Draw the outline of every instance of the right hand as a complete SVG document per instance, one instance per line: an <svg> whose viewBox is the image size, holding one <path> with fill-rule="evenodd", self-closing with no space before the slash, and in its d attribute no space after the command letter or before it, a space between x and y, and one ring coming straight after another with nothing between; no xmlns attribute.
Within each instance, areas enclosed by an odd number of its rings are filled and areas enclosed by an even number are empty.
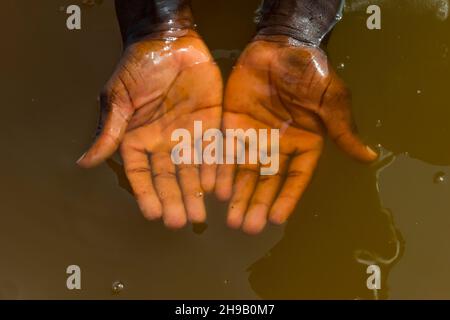
<svg viewBox="0 0 450 320"><path fill-rule="evenodd" d="M209 165L184 165L175 167L170 156L175 143L171 141L171 134L176 129L183 128L193 132L193 122L200 119L203 123L203 130L219 127L221 122L222 88L222 81L220 72L203 41L194 31L190 30L176 38L167 37L159 38L149 37L131 45L127 48L114 74L108 83L101 97L101 115L98 138L83 157L77 163L82 167L89 168L97 165L113 155L119 147L126 173L140 208L145 217L151 220L162 218L168 228L181 228L189 221L196 223L205 221L206 215L202 193L214 190L216 170L215 166Z"/></svg>
<svg viewBox="0 0 450 320"><path fill-rule="evenodd" d="M240 58L228 82L225 95L223 129L280 129L279 153L280 169L277 175L260 177L258 165L223 165L219 167L215 194L222 200L231 199L228 212L228 225L233 228L242 228L246 233L255 234L261 232L268 220L276 224L283 224L292 213L310 181L323 149L324 139L326 131L342 150L359 161L370 162L377 158L377 154L368 148L356 135L351 114L349 92L330 66L326 55L321 49L300 44L296 44L289 38L281 36L268 36L263 40L258 40L250 44Z"/></svg>

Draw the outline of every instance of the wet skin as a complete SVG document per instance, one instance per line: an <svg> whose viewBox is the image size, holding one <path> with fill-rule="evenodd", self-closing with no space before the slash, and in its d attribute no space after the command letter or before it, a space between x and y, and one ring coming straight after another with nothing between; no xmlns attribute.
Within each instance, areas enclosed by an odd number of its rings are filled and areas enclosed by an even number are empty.
<svg viewBox="0 0 450 320"><path fill-rule="evenodd" d="M192 132L194 121L203 120L203 130L221 127L222 78L205 45L195 32L189 31L182 36L169 41L150 37L128 47L116 71L104 90L102 105L101 133L94 144L78 162L81 167L94 167L110 157L119 147L127 175L140 208L146 218L153 220L162 218L169 228L181 228L188 222L203 222L206 218L202 192L215 190L218 199L230 201L227 221L230 227L243 229L246 233L256 234L262 231L268 220L276 224L283 224L295 208L312 176L321 153L326 133L346 152L358 160L366 162L372 161L378 157L355 136L350 109L350 93L329 65L326 54L319 48L302 45L285 36L267 36L250 44L241 57L228 82L221 129L280 129L280 172L273 176L260 176L258 165L222 165L217 168L213 165L173 165L170 155L175 143L170 140L174 129L186 128Z"/></svg>
<svg viewBox="0 0 450 320"><path fill-rule="evenodd" d="M203 121L203 130L220 127L222 105L222 81L220 73L207 48L196 32L189 30L176 35L169 33L148 37L128 46L114 74L106 86L102 98L102 114L100 134L95 143L77 163L84 168L94 167L113 155L119 148L124 164L125 170L140 208L145 217L151 220L162 218L167 227L176 229L184 226L188 222L203 222L207 218L202 193L214 190L216 170L215 165L189 165L175 166L172 162L170 154L176 143L171 141L172 132L176 129L183 128L193 131L195 121Z"/></svg>
<svg viewBox="0 0 450 320"><path fill-rule="evenodd" d="M167 227L175 229L182 228L188 222L199 223L207 220L202 192L214 191L220 200L230 200L227 222L229 226L253 235L261 232L269 220L276 224L283 224L293 211L310 181L321 153L326 133L348 154L358 160L368 162L375 160L377 155L362 143L355 134L350 109L350 93L329 65L326 54L319 48L305 45L285 36L261 36L247 47L230 77L225 94L224 113L222 117L222 81L220 73L203 41L193 30L177 34L166 33L147 37L127 47L117 69L102 93L102 111L100 135L94 144L78 162L80 166L88 168L96 166L120 150L125 170L140 208L144 216L151 220L162 218ZM176 143L171 141L172 131L186 127L193 136L194 121L203 121L203 131L214 128L231 129L280 129L280 169L278 175L262 176L257 165L222 165L217 168L213 165L173 165L170 155Z"/></svg>
<svg viewBox="0 0 450 320"><path fill-rule="evenodd" d="M264 36L250 44L243 53L229 79L225 93L223 123L223 130L234 128L280 129L280 169L278 175L268 176L261 176L257 165L223 165L218 168L216 194L220 200L230 200L228 214L228 225L233 228L242 228L246 233L256 234L262 231L268 220L275 224L283 224L292 213L310 181L322 151L326 132L341 149L355 159L364 162L371 162L377 158L377 154L361 142L355 133L350 106L350 92L329 65L326 54L320 48L304 45L284 36Z"/></svg>

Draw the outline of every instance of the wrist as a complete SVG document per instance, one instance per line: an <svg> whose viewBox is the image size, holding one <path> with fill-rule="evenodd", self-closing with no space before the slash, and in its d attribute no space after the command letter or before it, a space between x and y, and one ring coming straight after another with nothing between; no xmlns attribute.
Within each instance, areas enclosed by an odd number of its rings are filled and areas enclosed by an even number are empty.
<svg viewBox="0 0 450 320"><path fill-rule="evenodd" d="M177 37L187 31L195 28L192 12L189 4L191 0L116 0L116 8L121 30L123 41L125 45L142 40L142 39L152 37Z"/></svg>
<svg viewBox="0 0 450 320"><path fill-rule="evenodd" d="M258 27L257 37L272 36L285 36L296 40L303 43L315 46L320 46L342 16L344 0L286 0L282 1L272 0L264 0L261 9L259 10L257 19Z"/></svg>

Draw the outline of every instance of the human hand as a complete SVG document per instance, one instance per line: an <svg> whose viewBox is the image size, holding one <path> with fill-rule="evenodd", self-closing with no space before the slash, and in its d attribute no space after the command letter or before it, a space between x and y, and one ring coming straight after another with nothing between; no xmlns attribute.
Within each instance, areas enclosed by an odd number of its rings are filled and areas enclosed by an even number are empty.
<svg viewBox="0 0 450 320"><path fill-rule="evenodd" d="M228 225L233 228L242 228L246 233L255 234L262 231L268 220L275 224L282 224L288 219L309 183L322 152L326 131L342 150L352 157L363 162L371 162L377 158L377 154L361 142L355 133L350 108L350 94L343 83L329 65L326 54L319 48L303 45L287 37L279 36L267 36L262 40L257 40L249 45L240 58L228 81L224 101L223 130L240 128L245 129L280 129L279 154L279 169L278 174L270 176L259 175L259 165L223 165L218 168L216 190L218 198L225 201L231 198L228 211Z"/></svg>
<svg viewBox="0 0 450 320"><path fill-rule="evenodd" d="M183 128L193 132L194 121L203 121L203 130L220 127L222 96L222 81L219 69L215 64L206 46L196 32L184 30L181 34L162 34L155 36L149 36L127 47L114 74L107 84L101 97L101 115L98 138L89 150L77 163L82 167L89 168L97 165L112 156L119 147L125 170L140 208L146 218L154 220L162 217L166 226L170 228L181 228L189 221L197 223L205 221L206 215L202 193L214 190L216 170L215 165L174 165L171 158L172 149L176 143L172 141L171 136L174 130Z"/></svg>

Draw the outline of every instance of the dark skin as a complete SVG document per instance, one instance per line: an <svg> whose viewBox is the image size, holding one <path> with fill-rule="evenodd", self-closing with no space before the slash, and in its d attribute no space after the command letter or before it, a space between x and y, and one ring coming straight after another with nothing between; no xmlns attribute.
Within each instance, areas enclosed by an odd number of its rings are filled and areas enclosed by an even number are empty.
<svg viewBox="0 0 450 320"><path fill-rule="evenodd" d="M182 228L188 221L200 223L206 220L206 214L203 201L203 192L213 190L215 182L215 166L211 165L196 166L192 165L174 166L169 155L176 143L171 141L171 134L177 128L187 128L193 132L193 124L195 120L202 120L204 130L219 127L221 118L222 84L220 73L204 43L194 31L188 30L184 35L170 42L152 38L143 39L127 48L114 74L105 88L106 104L106 115L101 133L95 143L77 163L81 166L87 168L96 166L111 156L119 149L124 163L125 170L140 208L146 218L154 220L162 217L167 227L175 229Z"/></svg>
<svg viewBox="0 0 450 320"><path fill-rule="evenodd" d="M327 131L340 147L356 159L367 162L373 161L377 156L354 135L350 109L350 97L347 89L328 65L327 57L320 48L305 45L286 36L262 35L249 45L240 59L228 82L225 95L224 112L222 116L222 81L220 72L199 35L190 28L190 10L182 0L183 5L170 19L181 17L176 30L166 30L162 15L148 20L152 22L136 33L136 21L142 24L142 12L149 10L147 0L133 0L140 11L134 12L121 0L118 8L127 11L119 17L125 48L123 56L114 74L106 86L102 98L101 130L96 142L77 163L84 168L94 167L110 157L119 149L123 159L125 170L140 208L146 218L153 220L162 218L166 226L173 229L182 228L189 221L194 223L205 222L206 216L202 193L214 190L220 200L231 200L228 215L229 227L242 228L246 233L256 234L262 231L268 220L277 224L284 223L293 211L310 180L322 151L324 137ZM258 166L244 165L222 165L216 170L216 165L174 165L169 156L176 143L171 141L171 134L175 129L186 128L193 134L193 121L203 121L203 130L218 128L229 129L280 129L280 172L273 176L260 176ZM143 31L153 28L158 31L142 36Z"/></svg>
<svg viewBox="0 0 450 320"><path fill-rule="evenodd" d="M258 16L258 35L284 35L310 45L319 46L323 43L324 38L336 24L340 9L343 5L343 0L264 0Z"/></svg>
<svg viewBox="0 0 450 320"><path fill-rule="evenodd" d="M350 109L350 93L328 63L327 55L319 48L305 45L285 36L264 36L250 44L240 58L227 84L224 104L223 129L237 128L280 129L280 172L275 176L261 176L257 165L228 165L219 167L217 176L216 193L220 200L230 200L228 215L228 225L233 228L242 228L247 234L256 234L262 231L268 221L278 225L284 223L292 213L310 181L323 149L324 139L327 133L344 152L359 161L372 162L378 155L360 141L355 132Z"/></svg>
<svg viewBox="0 0 450 320"><path fill-rule="evenodd" d="M377 158L377 154L362 143L355 133L350 106L350 93L329 64L324 48L330 31L336 22L343 0L264 0L259 19L257 36L243 53L229 79L225 94L223 122L223 129L240 128L279 129L281 135L279 145L280 170L276 176L261 176L258 165L230 165L218 167L216 194L222 200L230 200L227 222L230 227L242 230L249 234L259 234L269 221L277 225L282 224L289 218L309 183L322 153L325 135L329 135L343 151L359 161L370 162Z"/></svg>
<svg viewBox="0 0 450 320"><path fill-rule="evenodd" d="M171 158L171 152L176 143L171 138L173 130L184 127L193 133L194 121L203 121L203 130L219 127L221 119L223 86L220 72L203 40L192 28L193 20L188 0L116 0L116 8L124 45L123 55L113 75L102 92L100 128L98 138L78 163L81 167L90 168L98 165L110 157L119 149L124 165L125 171L141 211L148 220L162 219L169 229L178 229L184 227L187 222L200 223L205 221L206 215L203 197L204 193L214 190L216 171L216 165L174 165Z"/></svg>

